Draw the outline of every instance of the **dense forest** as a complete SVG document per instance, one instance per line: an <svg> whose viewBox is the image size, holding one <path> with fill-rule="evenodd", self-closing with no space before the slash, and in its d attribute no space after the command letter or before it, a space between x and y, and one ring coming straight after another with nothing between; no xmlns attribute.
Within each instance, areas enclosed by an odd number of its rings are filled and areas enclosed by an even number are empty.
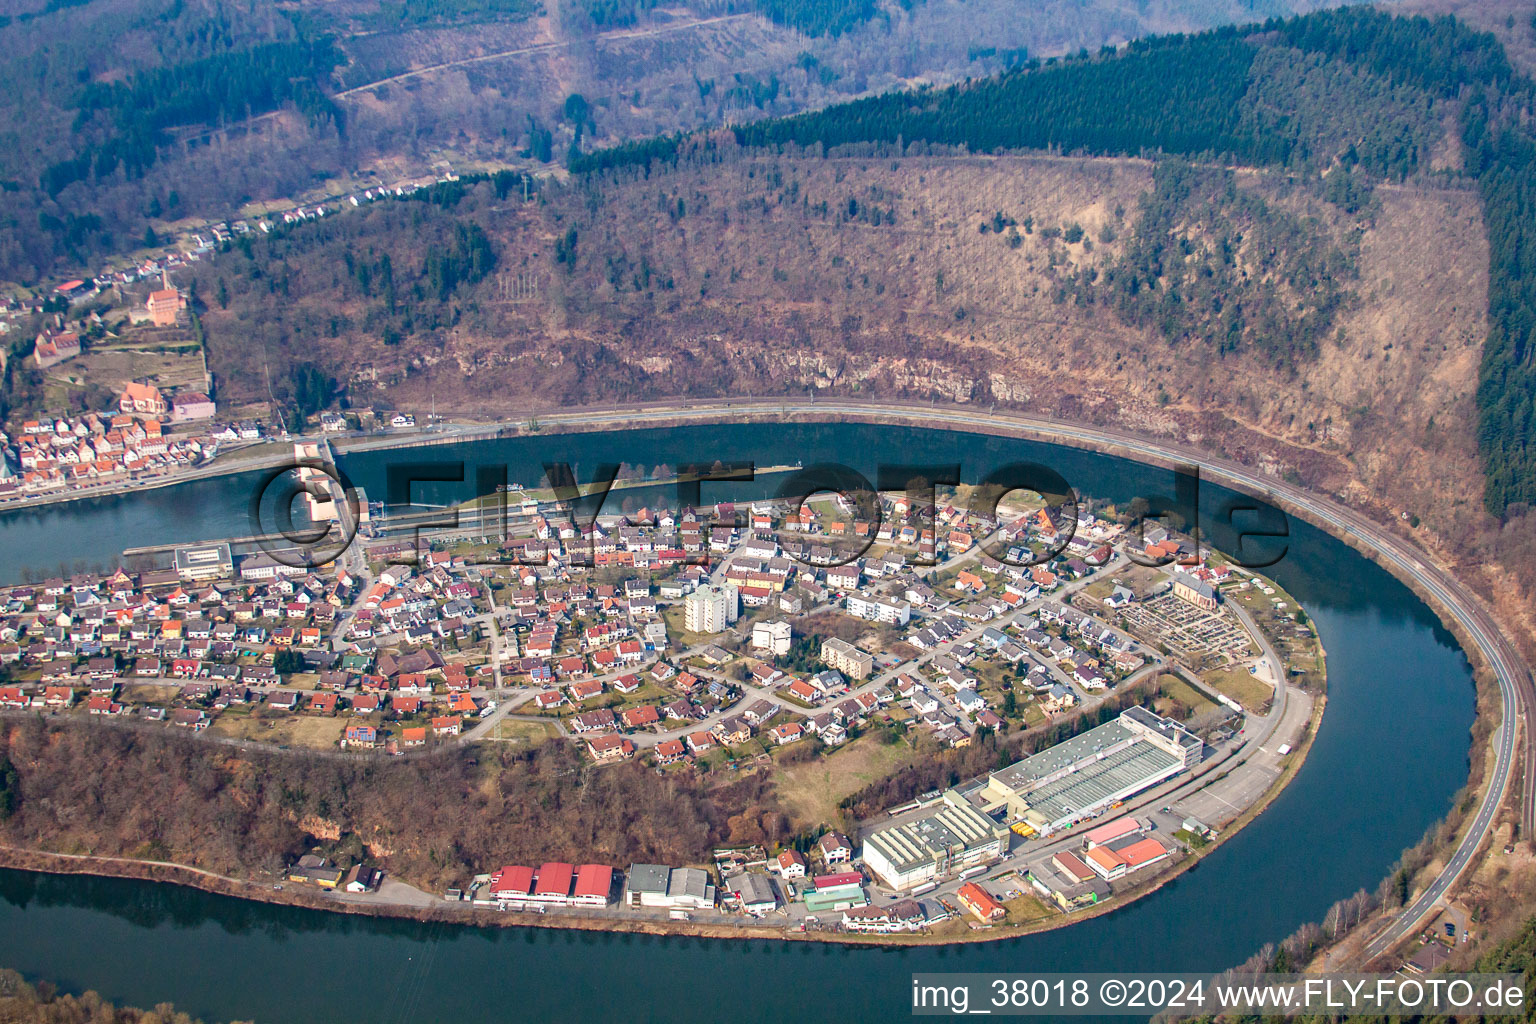
<svg viewBox="0 0 1536 1024"><path fill-rule="evenodd" d="M874 0L753 0L753 7L776 23L789 27L813 37L828 35L837 36L874 17L879 9Z"/></svg>
<svg viewBox="0 0 1536 1024"><path fill-rule="evenodd" d="M108 178L121 168L129 179L140 177L155 161L157 149L168 142L167 130L180 126L224 123L266 113L290 103L314 122L341 116L316 83L344 59L330 39L275 43L136 74L127 83L89 84L78 95L73 130L84 140L93 135L94 122L105 121L109 134L98 142L82 142L75 156L44 169L40 184L52 196L76 181Z"/></svg>
<svg viewBox="0 0 1536 1024"><path fill-rule="evenodd" d="M1451 18L1398 17L1366 8L1350 7L1247 27L1137 41L1120 50L1025 66L1002 76L945 89L886 94L788 118L770 119L734 128L737 146L817 148L871 143L952 145L975 153L1028 148L1087 154L1157 154L1297 168L1322 182L1324 195L1352 214L1369 210L1367 176L1398 180L1428 166L1426 127L1438 105L1460 98L1466 166L1481 190L1491 246L1489 333L1480 371L1478 440L1486 471L1485 507L1498 516L1536 506L1536 185L1536 87L1513 72L1498 41ZM1117 308L1136 322L1156 324L1164 334L1197 333L1219 352L1232 350L1245 330L1239 282L1206 280L1218 315L1195 327L1180 316L1179 292L1193 283L1164 273L1169 224L1155 221L1174 206L1161 201L1144 211L1138 250L1116 267ZM1260 324L1250 335L1282 362L1314 353L1340 295L1331 287L1291 318ZM669 136L588 154L572 162L575 170L589 172L672 161L719 145L713 138ZM1297 107L1309 65L1285 60L1257 61L1263 45L1278 45L1311 60L1312 77L1349 85L1350 90L1317 89L1304 109ZM1298 252L1297 261L1281 273L1294 284L1320 279L1337 255ZM1340 131L1339 108L1386 112L1369 134Z"/></svg>
<svg viewBox="0 0 1536 1024"><path fill-rule="evenodd" d="M519 20L532 16L541 8L535 0L380 0L377 13L369 21L370 26L382 31L386 30L504 19Z"/></svg>
<svg viewBox="0 0 1536 1024"><path fill-rule="evenodd" d="M893 93L818 112L743 126L737 130L738 143L755 146L785 144L835 146L846 142L916 140L964 146L979 153L1008 148L1060 149L1100 154L1134 153L1151 148L1173 153L1225 155L1247 163L1284 160L1277 141L1256 133L1242 134L1238 115L1254 52L1233 27L1195 38L1165 37L1136 41L1111 57L1079 57L1055 64L1043 74L1036 64L998 78L935 92Z"/></svg>

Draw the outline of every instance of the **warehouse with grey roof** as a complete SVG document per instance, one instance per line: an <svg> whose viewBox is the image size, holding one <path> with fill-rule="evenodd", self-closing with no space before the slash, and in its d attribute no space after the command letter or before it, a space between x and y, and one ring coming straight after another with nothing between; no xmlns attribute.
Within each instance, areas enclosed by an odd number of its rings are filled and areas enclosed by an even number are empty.
<svg viewBox="0 0 1536 1024"><path fill-rule="evenodd" d="M980 795L988 812L1004 808L1010 820L1026 822L1037 831L1047 834L1094 815L1123 800L1199 763L1204 743L1177 723L1140 707L1132 707L1113 720L992 774Z"/></svg>
<svg viewBox="0 0 1536 1024"><path fill-rule="evenodd" d="M864 837L863 862L881 882L890 888L902 890L920 886L949 874L999 859L1008 849L1008 830L992 818L980 811L955 789L943 793L941 806L934 812L914 820L876 830Z"/></svg>

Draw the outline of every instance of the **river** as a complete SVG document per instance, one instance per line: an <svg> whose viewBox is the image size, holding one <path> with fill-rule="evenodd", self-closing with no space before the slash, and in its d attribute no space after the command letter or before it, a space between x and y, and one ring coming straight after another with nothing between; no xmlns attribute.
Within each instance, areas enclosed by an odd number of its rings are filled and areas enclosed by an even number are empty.
<svg viewBox="0 0 1536 1024"><path fill-rule="evenodd" d="M0 872L0 963L76 990L92 987L111 999L146 1006L165 1000L204 1018L307 1022L670 1019L684 1021L769 1021L818 1012L853 1020L878 1020L906 1012L915 971L1198 970L1225 968L1323 914L1333 901L1377 884L1399 854L1447 811L1467 775L1474 694L1469 667L1454 641L1420 600L1385 572L1327 534L1293 520L1285 558L1267 571L1303 603L1328 650L1329 704L1320 733L1299 776L1261 817L1186 875L1124 909L1065 929L991 944L882 950L803 943L721 941L527 929L491 929L372 920L257 904L154 883ZM477 465L507 464L509 481L536 484L541 460L573 462L581 479L601 460L646 464L752 459L760 465L836 460L875 478L878 461L959 463L967 480L1020 459L1050 465L1083 494L1117 500L1169 490L1168 472L1070 448L966 434L858 425L752 425L525 438L411 451L409 462L465 459L472 480ZM54 571L60 561L110 565L124 546L247 533L251 475L201 481L148 494L0 516L0 580ZM389 452L344 457L343 470L375 496L384 493ZM439 482L414 491L415 500L437 502L470 494ZM1205 484L1201 511L1208 515L1228 492ZM1213 544L1227 548L1231 532L1207 522ZM706 485L704 500L725 496L724 485Z"/></svg>

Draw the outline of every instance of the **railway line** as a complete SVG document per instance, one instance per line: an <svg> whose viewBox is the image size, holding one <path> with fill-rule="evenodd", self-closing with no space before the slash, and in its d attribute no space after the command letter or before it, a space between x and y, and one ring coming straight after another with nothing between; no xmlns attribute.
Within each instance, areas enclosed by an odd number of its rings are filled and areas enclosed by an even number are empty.
<svg viewBox="0 0 1536 1024"><path fill-rule="evenodd" d="M1468 828L1436 878L1362 948L1361 963L1368 963L1410 937L1475 861L1477 852L1488 838L1517 771L1522 779L1520 813L1521 835L1536 835L1536 747L1528 741L1519 748L1518 732L1531 736L1536 695L1530 670L1479 597L1422 551L1355 510L1239 464L1178 443L1148 440L1130 432L1005 413L910 403L786 398L739 401L691 401L687 405L659 404L615 410L580 410L539 416L540 431L717 420L764 416L839 419L968 430L1017 436L1127 456L1138 461L1196 465L1204 477L1270 503L1364 549L1389 571L1436 605L1437 613L1457 627L1494 675L1501 703L1501 722L1494 736L1493 759L1481 800Z"/></svg>

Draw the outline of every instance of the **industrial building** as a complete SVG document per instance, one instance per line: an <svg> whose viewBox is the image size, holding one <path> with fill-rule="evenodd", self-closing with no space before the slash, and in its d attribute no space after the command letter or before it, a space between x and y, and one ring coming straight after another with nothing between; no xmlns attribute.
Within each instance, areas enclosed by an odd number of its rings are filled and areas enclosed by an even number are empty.
<svg viewBox="0 0 1536 1024"><path fill-rule="evenodd" d="M1071 852L1064 851L1052 857L1053 872L1031 870L1026 872L1026 879L1040 895L1050 899L1065 913L1089 907L1108 899L1112 894L1108 884Z"/></svg>
<svg viewBox="0 0 1536 1024"><path fill-rule="evenodd" d="M738 900L743 912L756 916L760 916L774 911L778 904L778 898L772 881L766 874L749 872L729 881L737 887L731 891Z"/></svg>
<svg viewBox="0 0 1536 1024"><path fill-rule="evenodd" d="M877 830L864 838L863 858L866 865L883 884L895 890L911 889L978 865L990 863L1002 857L1008 849L1008 829L974 807L956 789L944 792L941 807L933 813L915 820Z"/></svg>
<svg viewBox="0 0 1536 1024"><path fill-rule="evenodd" d="M180 579L190 582L232 578L233 574L233 561L230 546L225 542L179 547L174 551L174 565Z"/></svg>
<svg viewBox="0 0 1536 1024"><path fill-rule="evenodd" d="M529 866L507 865L491 875L488 887L489 899L502 904L538 906L603 906L610 903L614 870L607 865L585 864L579 867L563 862L548 862L535 869Z"/></svg>
<svg viewBox="0 0 1536 1024"><path fill-rule="evenodd" d="M1138 835L1145 830L1143 824L1133 817L1125 816L1095 827L1082 836L1085 849L1110 844L1131 836Z"/></svg>
<svg viewBox="0 0 1536 1024"><path fill-rule="evenodd" d="M1011 821L1023 821L1042 834L1048 834L1095 815L1125 799L1199 763L1204 743L1178 724L1140 707L1131 707L1115 719L992 774L981 794L988 812L1003 808Z"/></svg>
<svg viewBox="0 0 1536 1024"><path fill-rule="evenodd" d="M1168 858L1171 854L1158 840L1151 838L1138 838L1134 836L1106 844L1095 846L1088 850L1085 858L1090 868L1106 880L1114 880Z"/></svg>
<svg viewBox="0 0 1536 1024"><path fill-rule="evenodd" d="M818 914L841 911L868 905L868 897L863 887L865 879L857 870L820 875L813 878L811 888L804 896L804 902L809 913Z"/></svg>
<svg viewBox="0 0 1536 1024"><path fill-rule="evenodd" d="M716 901L716 887L710 882L708 873L698 868L673 868L663 865L632 864L627 874L624 901L627 906L681 910L711 909Z"/></svg>

